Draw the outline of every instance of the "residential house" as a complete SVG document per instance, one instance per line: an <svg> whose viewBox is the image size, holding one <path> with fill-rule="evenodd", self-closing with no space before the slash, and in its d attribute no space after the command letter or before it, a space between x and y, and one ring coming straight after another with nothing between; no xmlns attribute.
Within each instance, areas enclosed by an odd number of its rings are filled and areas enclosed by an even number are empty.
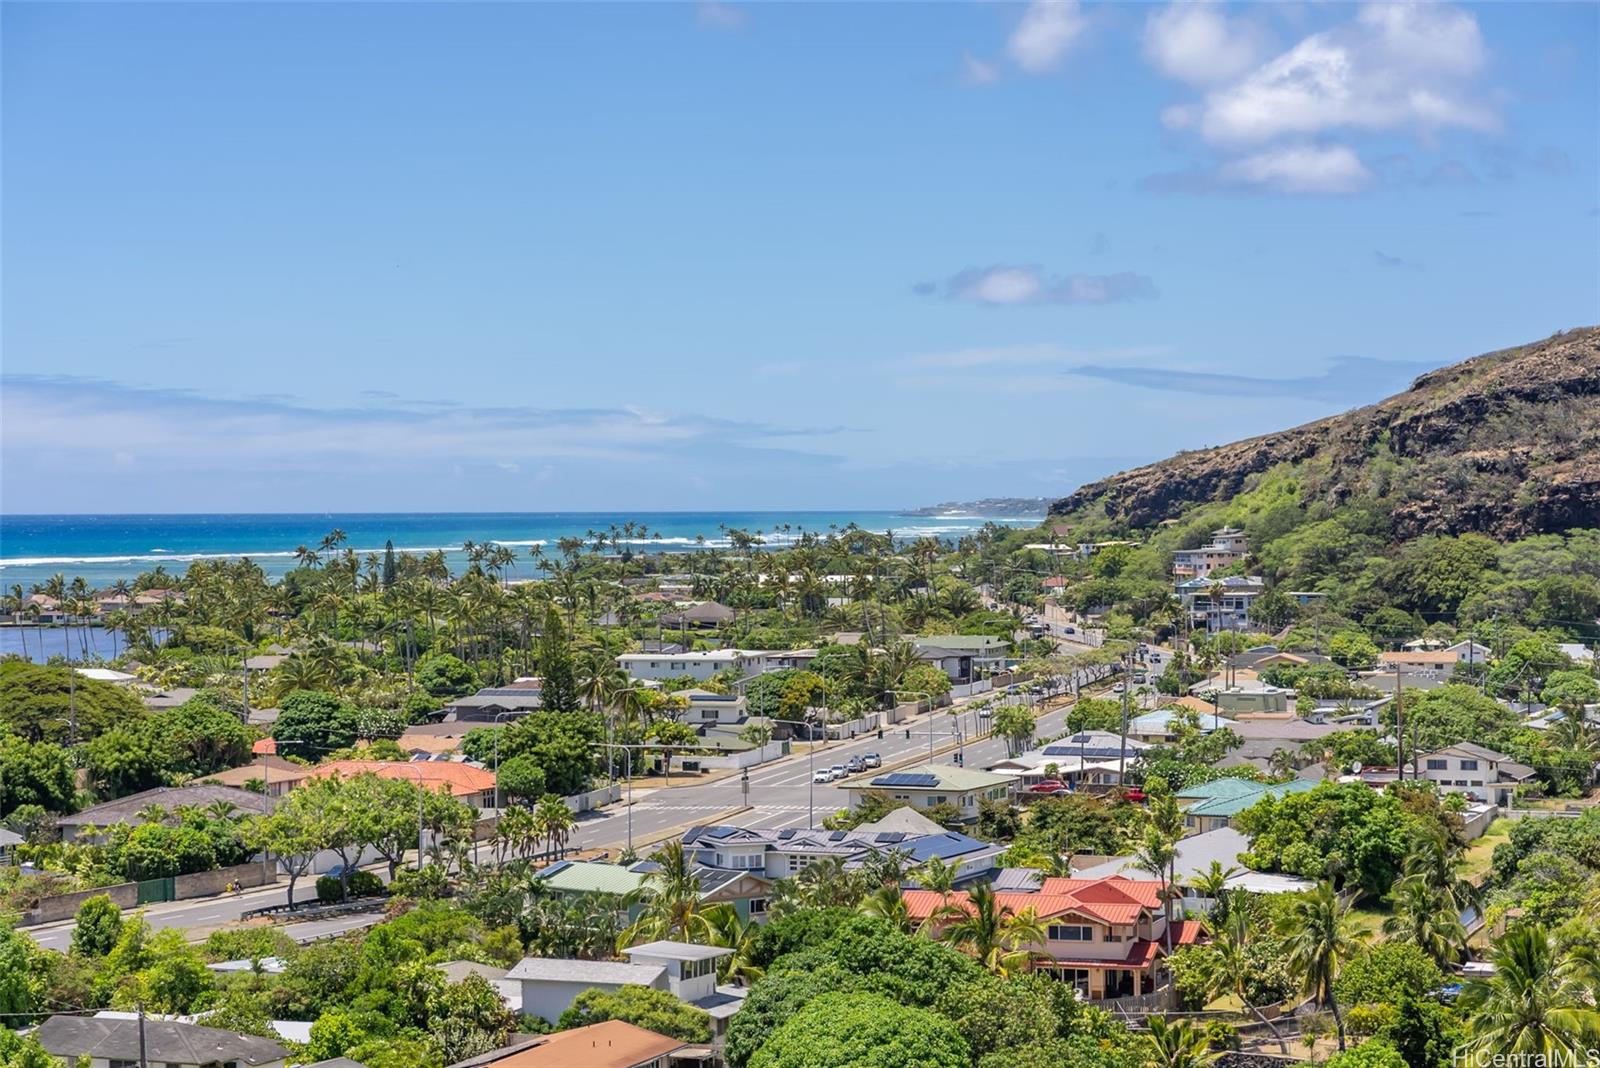
<svg viewBox="0 0 1600 1068"><path fill-rule="evenodd" d="M1305 792L1314 789L1317 783L1302 778L1279 784L1269 784L1238 778L1224 778L1182 789L1176 792L1176 797L1183 814L1186 835L1235 826L1234 821L1238 815L1265 798Z"/></svg>
<svg viewBox="0 0 1600 1068"><path fill-rule="evenodd" d="M999 908L1016 912L1032 908L1047 932L1044 941L1023 947L1032 955L1028 968L1073 985L1083 999L1096 1000L1153 993L1162 982L1168 941L1172 948L1195 943L1202 933L1199 921L1175 921L1169 930L1162 899L1164 882L1154 879L1134 879L1115 875L1096 879L1048 877L1038 883L1037 889L996 891ZM959 891L947 896L932 890L905 891L906 906L913 922L924 921L949 907L969 908L967 893Z"/></svg>
<svg viewBox="0 0 1600 1068"><path fill-rule="evenodd" d="M0 867L7 867L17 864L17 847L25 843L25 839L20 835L6 828L0 827Z"/></svg>
<svg viewBox="0 0 1600 1068"><path fill-rule="evenodd" d="M1105 731L1082 731L988 765L987 771L1016 776L1018 789L1025 790L1053 777L1066 784L1070 789L1103 792L1120 784L1122 771L1131 765L1150 744L1131 737L1125 740L1118 734Z"/></svg>
<svg viewBox="0 0 1600 1068"><path fill-rule="evenodd" d="M69 618L68 613L62 609L58 600L46 594L40 593L33 593L26 596L22 603L21 611L14 613L12 617L13 621L18 623L46 625L63 623Z"/></svg>
<svg viewBox="0 0 1600 1068"><path fill-rule="evenodd" d="M308 778L337 776L348 779L363 774L372 774L381 778L414 782L433 792L447 791L453 796L479 810L494 808L496 779L493 772L474 764L433 760L393 761L351 759L333 761L310 768Z"/></svg>
<svg viewBox="0 0 1600 1068"><path fill-rule="evenodd" d="M616 659L631 678L642 680L664 680L687 676L703 682L722 672L730 672L742 677L761 674L771 671L807 667L816 654L814 649L775 651L720 649L669 654L641 652L618 655Z"/></svg>
<svg viewBox="0 0 1600 1068"><path fill-rule="evenodd" d="M939 635L911 639L918 660L941 668L954 683L969 683L987 671L1004 670L1010 643L1007 639L984 635Z"/></svg>
<svg viewBox="0 0 1600 1068"><path fill-rule="evenodd" d="M675 695L687 704L677 718L690 726L725 725L743 724L747 717L747 701L742 694L723 694L696 688L677 691Z"/></svg>
<svg viewBox="0 0 1600 1068"><path fill-rule="evenodd" d="M546 867L535 875L544 889L559 896L577 898L605 895L621 898L638 891L660 867L655 861L644 860L628 866L598 862L562 860ZM746 920L765 920L772 880L759 872L694 864L693 873L700 885L699 900L705 904L728 903ZM626 909L628 921L635 919L643 906L636 903Z"/></svg>
<svg viewBox="0 0 1600 1068"><path fill-rule="evenodd" d="M909 829L882 829L865 825L852 831L744 828L729 825L693 826L682 835L685 849L691 851L696 864L707 868L754 873L769 881L792 876L824 858L837 858L848 869L857 869L873 858L894 851L904 856L908 864L917 865L936 858L956 867L958 880L980 877L990 871L1005 848L936 826L930 833L914 822L894 811L879 822L884 827Z"/></svg>
<svg viewBox="0 0 1600 1068"><path fill-rule="evenodd" d="M973 823L977 821L980 802L986 800L1003 801L1009 797L1015 784L1014 776L948 765L924 765L915 768L876 775L869 779L859 776L846 782L844 786L852 809L860 808L869 792L882 793L893 801L905 802L917 808L928 809L947 804L953 806L963 822Z"/></svg>
<svg viewBox="0 0 1600 1068"><path fill-rule="evenodd" d="M253 762L206 776L201 782L266 793L269 798L283 797L311 771L307 766L270 754L262 754Z"/></svg>
<svg viewBox="0 0 1600 1068"><path fill-rule="evenodd" d="M1161 744L1175 740L1191 718L1201 734L1208 734L1215 730L1233 727L1234 722L1227 717L1211 712L1198 712L1191 708L1179 708L1165 707L1144 714L1130 720L1127 731L1131 737L1150 744Z"/></svg>
<svg viewBox="0 0 1600 1068"><path fill-rule="evenodd" d="M1310 607L1318 607L1325 603L1328 594L1321 591L1289 591L1284 595L1301 608Z"/></svg>
<svg viewBox="0 0 1600 1068"><path fill-rule="evenodd" d="M580 994L589 989L598 989L613 992L625 985L639 985L661 990L668 990L665 966L658 964L529 957L523 959L506 973L505 979L520 983L522 1013L555 1024Z"/></svg>
<svg viewBox="0 0 1600 1068"><path fill-rule="evenodd" d="M1538 781L1535 769L1498 752L1472 742L1461 742L1414 758L1410 761L1412 776L1434 783L1441 793L1460 793L1475 801L1509 806L1514 798L1516 788ZM1362 780L1379 787L1398 778L1397 770L1373 768L1362 771Z"/></svg>
<svg viewBox="0 0 1600 1068"><path fill-rule="evenodd" d="M1241 858L1249 849L1249 840L1243 833L1227 825L1183 838L1176 845L1176 854L1173 865L1173 884L1182 890L1181 905L1186 910L1205 912L1215 903L1195 888L1195 881L1209 873L1214 862L1225 871L1232 870L1225 884L1226 889L1258 893L1276 893L1297 892L1315 888L1312 881L1278 874L1253 872L1246 867ZM1149 874L1141 870L1135 857L1128 856L1113 858L1073 872L1074 876L1081 879L1098 879L1121 875L1136 877Z"/></svg>
<svg viewBox="0 0 1600 1068"><path fill-rule="evenodd" d="M159 787L86 808L76 813L58 817L56 823L65 841L87 840L96 841L101 839L100 829L119 824L137 826L146 821L142 813L155 809L163 810L168 820L174 819L176 810L183 807L206 808L218 803L230 804L238 815L264 814L270 811L270 799L259 793L222 785L193 784L179 787Z"/></svg>
<svg viewBox="0 0 1600 1068"><path fill-rule="evenodd" d="M1248 540L1244 532L1236 528L1224 527L1213 532L1210 542L1197 548L1174 550L1172 570L1174 577L1181 579L1205 578L1213 573L1243 561L1248 556Z"/></svg>
<svg viewBox="0 0 1600 1068"><path fill-rule="evenodd" d="M65 1016L60 1014L46 1019L33 1034L48 1053L73 1064L86 1057L90 1068L137 1068L141 1063L171 1068L284 1068L289 1051L276 1041L230 1031L170 1020L146 1019L142 1026L137 1019Z"/></svg>
<svg viewBox="0 0 1600 1068"><path fill-rule="evenodd" d="M443 721L411 725L396 740L397 745L411 756L422 754L433 756L458 752L470 731L483 728L487 725L481 722L447 719Z"/></svg>
<svg viewBox="0 0 1600 1068"><path fill-rule="evenodd" d="M666 613L658 617L657 622L659 626L691 629L702 628L713 628L732 621L737 616L733 609L714 601L705 601L690 606L678 612Z"/></svg>
<svg viewBox="0 0 1600 1068"><path fill-rule="evenodd" d="M1251 610L1257 598L1265 592L1265 581L1259 576L1226 576L1221 578L1191 578L1176 584L1175 590L1184 610L1188 612L1193 625L1200 626L1213 633L1225 631L1247 631L1252 629Z"/></svg>
<svg viewBox="0 0 1600 1068"><path fill-rule="evenodd" d="M678 1068L684 1064L685 1043L621 1020L609 1020L548 1035L516 1035L509 1046L455 1063L449 1068Z"/></svg>
<svg viewBox="0 0 1600 1068"><path fill-rule="evenodd" d="M509 1011L519 1015L522 1011L520 982L506 978L510 969L468 960L455 960L434 965L450 984L458 983L473 975L483 978L499 995Z"/></svg>
<svg viewBox="0 0 1600 1068"><path fill-rule="evenodd" d="M513 719L537 710L541 707L542 680L536 677L521 677L503 685L482 688L473 694L453 699L434 715L459 722L491 723L501 719Z"/></svg>
<svg viewBox="0 0 1600 1068"><path fill-rule="evenodd" d="M661 940L626 948L621 951L635 966L658 967L665 969L667 989L681 1001L707 1012L711 1019L715 1034L720 1036L728 1020L742 1008L747 992L743 987L717 984L719 961L735 952L731 948Z"/></svg>

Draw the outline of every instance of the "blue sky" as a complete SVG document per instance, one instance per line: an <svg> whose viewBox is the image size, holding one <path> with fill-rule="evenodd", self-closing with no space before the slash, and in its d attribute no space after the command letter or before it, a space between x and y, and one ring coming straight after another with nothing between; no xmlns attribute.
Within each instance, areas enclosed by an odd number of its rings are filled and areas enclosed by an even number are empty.
<svg viewBox="0 0 1600 1068"><path fill-rule="evenodd" d="M989 495L1055 495L1120 467L1309 420L1395 391L1422 369L1600 320L1595 5L1111 5L1043 4L4 5L2 506L8 511L219 511L902 506Z"/></svg>

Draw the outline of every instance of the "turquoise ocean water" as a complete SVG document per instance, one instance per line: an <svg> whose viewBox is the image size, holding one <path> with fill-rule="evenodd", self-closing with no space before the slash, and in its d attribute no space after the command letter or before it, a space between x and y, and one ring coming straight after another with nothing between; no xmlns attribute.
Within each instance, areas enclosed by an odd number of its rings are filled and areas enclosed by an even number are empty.
<svg viewBox="0 0 1600 1068"><path fill-rule="evenodd" d="M344 544L360 553L379 552L390 539L398 551L446 550L453 568L464 563L459 550L464 541L491 541L516 549L523 561L510 577L530 577L536 572L527 552L537 544L554 556L556 539L634 522L646 525L648 536L622 541L622 548L690 550L704 537L706 546L725 546L728 528L761 533L769 544L785 544L806 531L822 533L850 524L900 537L958 537L991 521L981 516L924 517L884 511L792 512L727 512L387 514L288 514L0 516L0 586L28 588L55 575L81 576L95 588L161 566L176 574L196 559L249 557L274 577L294 567L297 546L315 547L335 527L348 535ZM1039 519L993 519L1006 525L1034 525Z"/></svg>

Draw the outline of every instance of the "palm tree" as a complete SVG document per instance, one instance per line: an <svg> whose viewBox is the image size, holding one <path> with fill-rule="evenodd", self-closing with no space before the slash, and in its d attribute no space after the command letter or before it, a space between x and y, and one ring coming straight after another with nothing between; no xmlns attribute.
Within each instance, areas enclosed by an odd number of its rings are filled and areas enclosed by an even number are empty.
<svg viewBox="0 0 1600 1068"><path fill-rule="evenodd" d="M722 959L718 967L718 978L724 982L737 982L746 988L762 977L764 970L754 963L755 937L759 929L755 923L741 918L734 906L726 902L707 906L704 913L710 926L710 944L734 950L732 954Z"/></svg>
<svg viewBox="0 0 1600 1068"><path fill-rule="evenodd" d="M1248 1012L1256 1016L1268 1029L1284 1054L1288 1053L1287 1044L1275 1025L1248 999L1247 986L1252 967L1248 952L1253 933L1247 909L1232 910L1225 921L1213 927L1213 947L1218 952L1220 966L1211 975L1208 996L1215 997L1225 994L1233 994Z"/></svg>
<svg viewBox="0 0 1600 1068"><path fill-rule="evenodd" d="M650 858L658 868L628 899L628 905L638 904L643 906L636 920L619 936L618 949L655 939L669 939L694 942L710 939L712 929L711 921L701 903L701 884L681 840L669 840Z"/></svg>
<svg viewBox="0 0 1600 1068"><path fill-rule="evenodd" d="M1358 949L1358 941L1351 929L1349 914L1351 902L1340 898L1330 882L1322 881L1314 890L1298 895L1283 915L1281 932L1285 938L1290 971L1299 978L1304 993L1330 1008L1334 1018L1340 1051L1346 1048L1344 1021L1335 996L1335 982L1344 964Z"/></svg>
<svg viewBox="0 0 1600 1068"><path fill-rule="evenodd" d="M1031 955L1025 947L1045 941L1045 932L1034 909L1030 907L1019 913L1000 904L990 884L980 884L968 893L965 907L953 904L948 907L955 916L943 930L943 938L975 958L993 973L1002 976L1026 965Z"/></svg>
<svg viewBox="0 0 1600 1068"><path fill-rule="evenodd" d="M862 914L885 920L902 931L909 932L911 924L908 906L899 885L891 883L881 885L864 899L857 908Z"/></svg>
<svg viewBox="0 0 1600 1068"><path fill-rule="evenodd" d="M1461 960L1466 944L1466 932L1457 907L1447 894L1416 878L1404 878L1396 887L1392 915L1385 919L1381 929L1386 939L1412 943L1431 957L1442 967L1447 967Z"/></svg>
<svg viewBox="0 0 1600 1068"><path fill-rule="evenodd" d="M1180 1019L1170 1022L1161 1016L1150 1016L1148 1020L1149 1031L1145 1037L1153 1063L1158 1068L1204 1068L1215 1063L1219 1054L1210 1050L1205 1032L1188 1021Z"/></svg>
<svg viewBox="0 0 1600 1068"><path fill-rule="evenodd" d="M1561 954L1551 936L1541 924L1525 924L1513 928L1495 942L1490 958L1497 968L1493 976L1467 981L1459 1003L1469 1015L1469 1039L1462 1053L1515 1054L1517 1062L1533 1064L1582 1064L1600 1036L1600 1011L1595 1008L1596 989L1600 982L1600 972L1592 950L1578 947Z"/></svg>
<svg viewBox="0 0 1600 1068"><path fill-rule="evenodd" d="M533 813L534 819L542 835L548 842L548 855L555 856L558 851L564 853L565 845L576 825L576 818L561 798L553 794L547 794L538 801Z"/></svg>
<svg viewBox="0 0 1600 1068"><path fill-rule="evenodd" d="M1228 891L1227 884L1230 878L1238 872L1238 868L1233 866L1224 867L1220 861L1213 860L1208 870L1197 874L1190 880L1192 888L1202 897L1211 899L1214 903L1210 913L1210 920L1219 927L1226 922L1229 910Z"/></svg>

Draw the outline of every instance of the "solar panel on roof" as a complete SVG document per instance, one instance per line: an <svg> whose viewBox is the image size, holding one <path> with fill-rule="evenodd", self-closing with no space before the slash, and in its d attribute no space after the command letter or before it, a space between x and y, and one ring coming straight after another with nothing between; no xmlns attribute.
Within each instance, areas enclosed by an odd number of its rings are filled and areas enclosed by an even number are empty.
<svg viewBox="0 0 1600 1068"><path fill-rule="evenodd" d="M709 837L720 838L725 838L737 832L739 828L732 826L715 826L708 833Z"/></svg>
<svg viewBox="0 0 1600 1068"><path fill-rule="evenodd" d="M879 835L879 840L886 843L897 843L903 841L907 836L905 832L886 832Z"/></svg>
<svg viewBox="0 0 1600 1068"><path fill-rule="evenodd" d="M787 829L780 832L778 836L779 839L787 841L793 837L795 833L795 829Z"/></svg>
<svg viewBox="0 0 1600 1068"><path fill-rule="evenodd" d="M932 787L938 785L938 779L936 775L925 773L894 773L873 779L872 785L896 786Z"/></svg>
<svg viewBox="0 0 1600 1068"><path fill-rule="evenodd" d="M846 837L846 833L841 831L834 831L829 836L829 840L836 842L841 841Z"/></svg>

